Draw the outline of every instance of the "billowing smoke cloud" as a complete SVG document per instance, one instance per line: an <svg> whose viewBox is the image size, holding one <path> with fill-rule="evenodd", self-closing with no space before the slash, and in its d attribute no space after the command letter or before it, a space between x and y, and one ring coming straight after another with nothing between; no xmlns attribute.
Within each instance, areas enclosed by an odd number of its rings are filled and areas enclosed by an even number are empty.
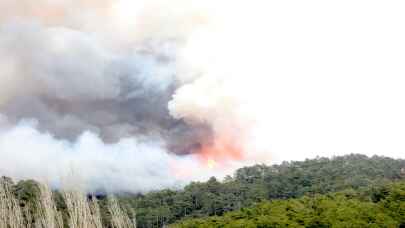
<svg viewBox="0 0 405 228"><path fill-rule="evenodd" d="M187 54L190 45L196 45L192 35L210 32L213 17L209 10L214 4L193 4L187 1L142 1L116 0L96 1L84 0L73 3L69 1L21 1L1 0L0 6L6 13L0 17L0 112L3 116L0 139L1 157L1 174L19 178L33 178L51 182L54 186L59 186L62 179L71 174L78 176L89 190L144 191L167 186L175 186L186 179L202 177L201 164L221 162L230 163L243 158L242 142L236 143L235 123L233 95L224 95L226 88L218 87L216 79L204 87L198 80L206 81L206 72L189 62L194 57ZM220 120L219 116L230 118Z"/></svg>
<svg viewBox="0 0 405 228"><path fill-rule="evenodd" d="M123 137L138 135L167 138L168 146L175 149L174 153L185 153L198 143L197 138L209 137L210 129L205 125L189 127L182 121L171 118L167 110L167 104L173 92L179 85L175 78L176 73L175 64L176 44L165 37L157 41L159 44L145 44L126 47L122 50L114 50L106 46L96 34L59 26L45 26L41 24L22 22L7 22L0 29L0 46L3 69L3 85L1 107L3 113L15 123L24 118L36 118L41 131L48 131L60 138L67 138L73 140L84 131L90 130L99 134L106 142L114 142Z"/></svg>
<svg viewBox="0 0 405 228"><path fill-rule="evenodd" d="M133 138L122 139L117 143L109 145L105 144L98 136L88 132L83 133L74 143L66 140L57 140L49 134L42 134L35 129L35 122L25 121L16 126L7 129L3 129L0 133L0 145L2 158L0 172L4 175L8 175L19 178L34 178L41 181L50 183L53 187L59 187L66 180L74 180L88 191L143 191L170 186L181 185L171 175L169 163L170 158L157 141L139 141Z"/></svg>

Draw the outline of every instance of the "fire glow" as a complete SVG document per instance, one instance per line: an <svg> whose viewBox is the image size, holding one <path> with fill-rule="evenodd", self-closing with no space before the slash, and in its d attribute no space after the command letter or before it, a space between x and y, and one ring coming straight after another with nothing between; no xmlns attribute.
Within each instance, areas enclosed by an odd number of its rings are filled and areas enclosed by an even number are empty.
<svg viewBox="0 0 405 228"><path fill-rule="evenodd" d="M244 156L242 150L233 145L232 145L228 143L217 143L211 146L203 146L199 152L198 151L197 155L199 159L203 164L207 164L207 167L211 169L216 167L219 166L223 166L232 161L238 161L243 160Z"/></svg>
<svg viewBox="0 0 405 228"><path fill-rule="evenodd" d="M189 159L172 160L170 163L170 169L173 175L180 179L185 180L190 180L198 176L204 178L221 173L228 173L234 168L234 163L243 161L246 157L244 152L241 147L236 144L232 144L228 141L221 141L217 140L216 143L202 146L199 150L188 156Z"/></svg>

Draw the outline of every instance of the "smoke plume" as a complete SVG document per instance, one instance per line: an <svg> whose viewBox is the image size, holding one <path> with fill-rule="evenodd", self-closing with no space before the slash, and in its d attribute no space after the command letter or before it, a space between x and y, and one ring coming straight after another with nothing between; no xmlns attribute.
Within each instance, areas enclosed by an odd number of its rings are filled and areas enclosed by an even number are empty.
<svg viewBox="0 0 405 228"><path fill-rule="evenodd" d="M198 50L191 50L199 45L216 47L209 43L200 43L199 37L205 36L216 29L218 18L211 13L215 2L203 3L180 1L81 0L77 1L21 1L1 0L0 7L5 13L0 16L0 105L1 121L0 144L1 152L0 173L18 179L31 178L49 182L54 186L60 186L63 178L74 175L84 184L87 190L129 191L146 191L158 188L181 185L186 179L208 176L205 165L209 163L210 168L218 163L229 164L245 157L241 132L242 123L237 109L239 104L230 90L233 86L221 81L221 75L210 75L221 72L206 72L208 62L193 55L210 58Z"/></svg>

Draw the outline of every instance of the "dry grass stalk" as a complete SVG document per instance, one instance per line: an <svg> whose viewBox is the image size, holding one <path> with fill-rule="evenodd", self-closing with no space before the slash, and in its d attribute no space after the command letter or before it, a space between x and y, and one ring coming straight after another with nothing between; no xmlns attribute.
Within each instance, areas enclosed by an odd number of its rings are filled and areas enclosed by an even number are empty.
<svg viewBox="0 0 405 228"><path fill-rule="evenodd" d="M100 212L97 204L94 200L89 203L87 199L86 195L78 191L69 191L67 192L63 192L64 199L66 204L69 215L69 227L74 228L98 228L102 227L101 220Z"/></svg>
<svg viewBox="0 0 405 228"><path fill-rule="evenodd" d="M57 210L55 203L53 199L53 194L49 187L46 185L39 184L38 186L40 191L40 194L39 199L37 204L38 212L36 216L36 223L35 227L40 228L63 228L63 223L62 214L58 211Z"/></svg>
<svg viewBox="0 0 405 228"><path fill-rule="evenodd" d="M17 200L14 196L11 190L11 184L6 180L2 178L1 180L0 178L0 228L17 228L24 227L24 221L20 206Z"/></svg>
<svg viewBox="0 0 405 228"><path fill-rule="evenodd" d="M108 198L108 209L111 215L111 224L113 228L131 228L136 227L136 223L134 225L128 216L122 209L119 204L116 198L112 196L111 196L109 197Z"/></svg>

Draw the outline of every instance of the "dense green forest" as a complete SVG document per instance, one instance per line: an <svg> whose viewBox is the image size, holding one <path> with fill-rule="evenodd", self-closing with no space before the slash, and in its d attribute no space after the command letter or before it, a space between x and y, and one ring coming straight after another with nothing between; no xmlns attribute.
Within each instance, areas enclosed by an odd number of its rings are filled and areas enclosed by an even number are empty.
<svg viewBox="0 0 405 228"><path fill-rule="evenodd" d="M401 160L375 156L371 157L355 154L332 158L320 158L297 162L286 162L276 165L257 165L239 169L232 175L220 180L213 178L205 182L192 182L180 191L167 189L143 194L119 194L112 196L85 194L79 191L67 190L52 191L47 187L30 180L15 183L9 178L4 177L0 179L0 227L134 227L134 223L140 228L164 227L171 224L175 227L289 227L344 227L348 224L355 224L350 227L405 227L405 160Z"/></svg>
<svg viewBox="0 0 405 228"><path fill-rule="evenodd" d="M227 213L223 216L214 216L202 219L190 219L171 226L173 228L223 227L235 228L272 227L311 227L315 228L324 227L341 228L350 227L354 228L377 227L395 228L400 227L405 227L405 181L400 182L366 190L349 190L321 195L308 196L304 196L297 199L279 200L275 200L259 203L254 206L236 211Z"/></svg>
<svg viewBox="0 0 405 228"><path fill-rule="evenodd" d="M209 181L190 183L182 191L164 190L141 195L120 197L121 202L136 211L138 227L142 228L153 227L161 227L167 224L171 224L183 219L210 216L220 216L227 212L241 209L263 201L277 199L288 199L336 192L348 189L358 190L365 188L376 188L391 182L405 178L405 160L398 160L380 156L369 157L362 155L355 154L331 158L320 158L297 162L285 162L281 164L272 166L260 165L242 168L236 171L233 176L229 176L220 182L212 177Z"/></svg>

